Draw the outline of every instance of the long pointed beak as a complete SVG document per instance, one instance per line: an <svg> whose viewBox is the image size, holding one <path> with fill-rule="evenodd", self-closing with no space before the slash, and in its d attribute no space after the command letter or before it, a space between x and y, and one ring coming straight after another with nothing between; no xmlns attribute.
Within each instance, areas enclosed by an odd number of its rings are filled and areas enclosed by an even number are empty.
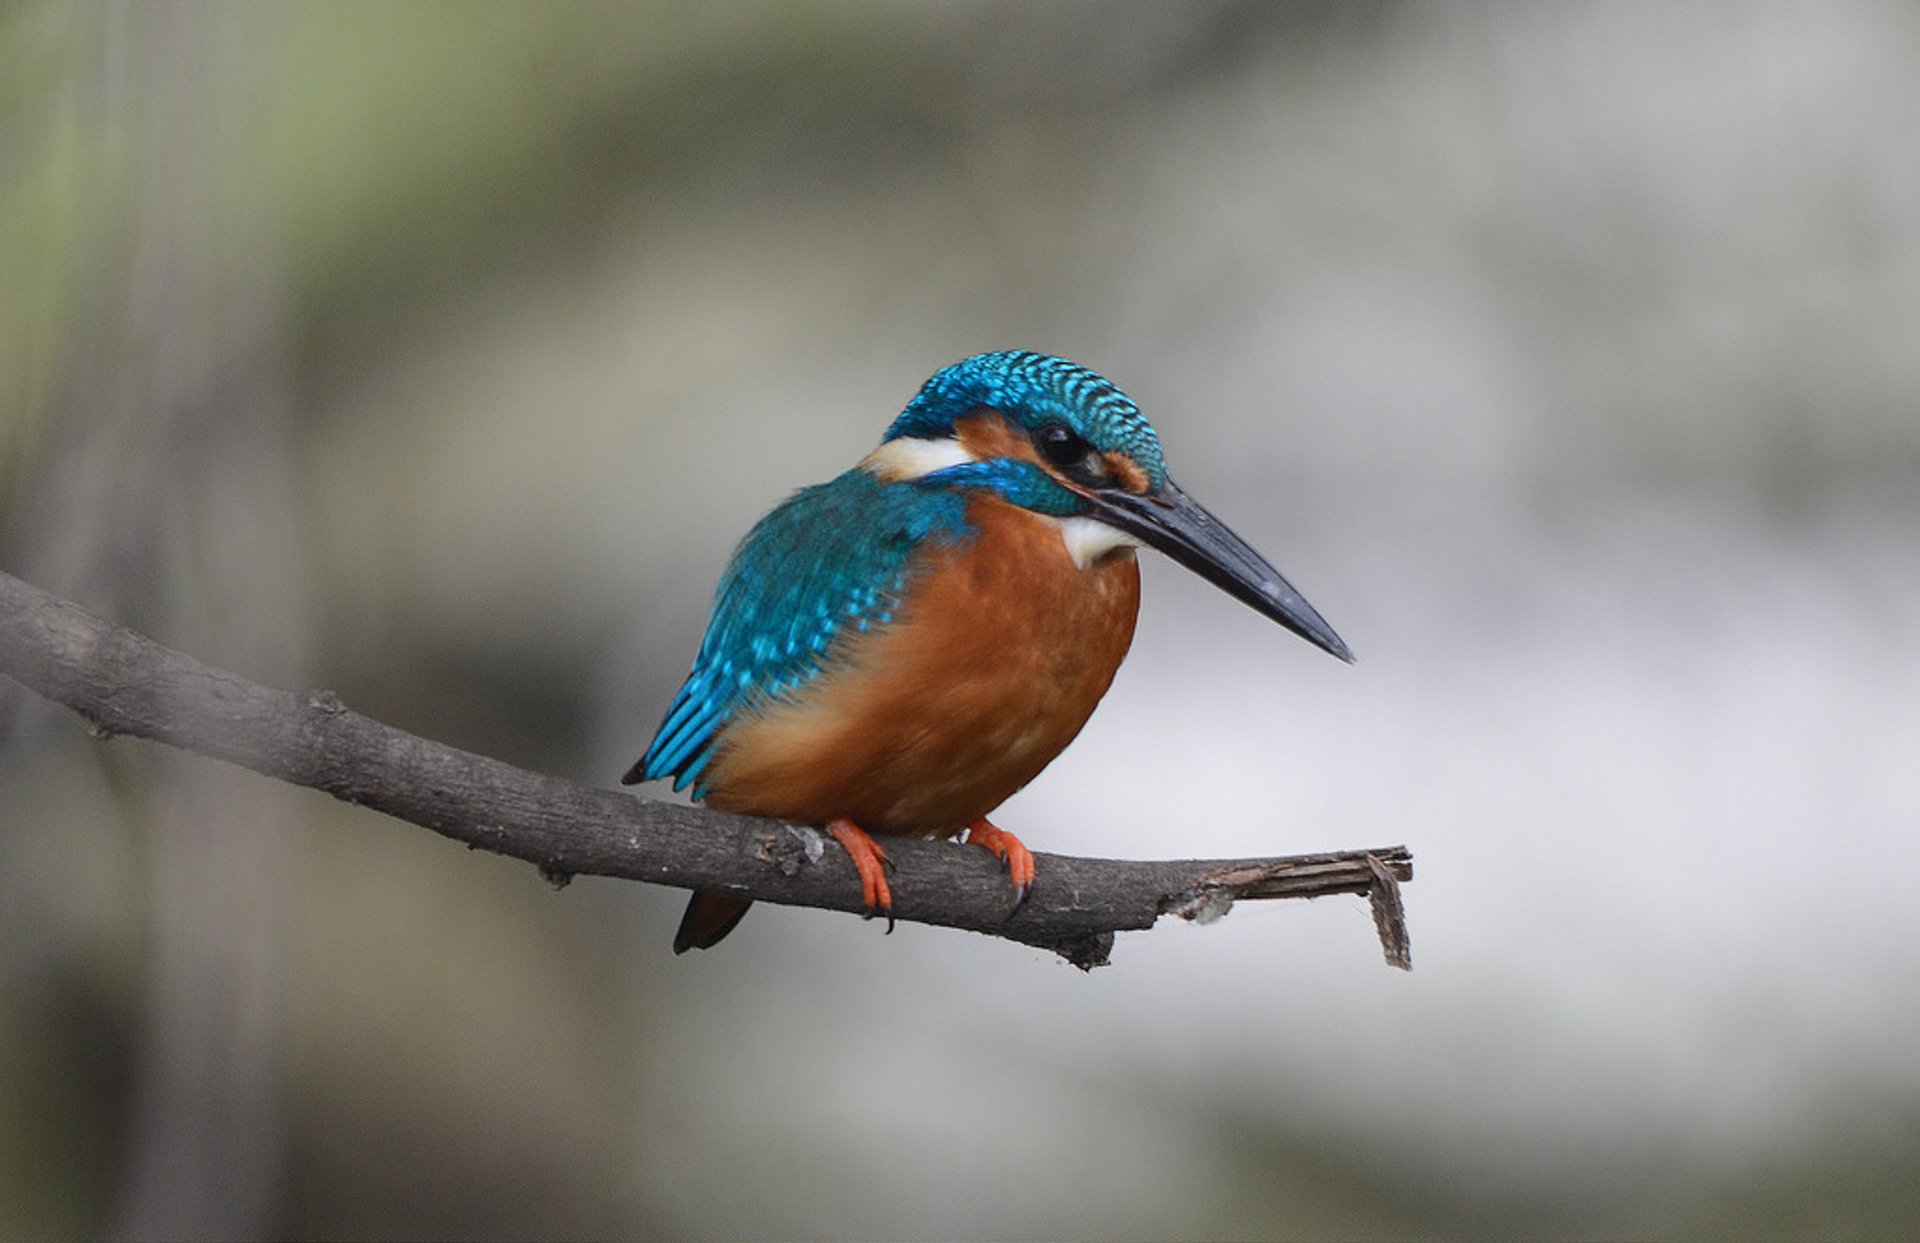
<svg viewBox="0 0 1920 1243"><path fill-rule="evenodd" d="M1138 538L1301 637L1349 664L1355 656L1332 628L1265 558L1167 478L1155 491L1143 495L1112 490L1088 495L1098 518Z"/></svg>

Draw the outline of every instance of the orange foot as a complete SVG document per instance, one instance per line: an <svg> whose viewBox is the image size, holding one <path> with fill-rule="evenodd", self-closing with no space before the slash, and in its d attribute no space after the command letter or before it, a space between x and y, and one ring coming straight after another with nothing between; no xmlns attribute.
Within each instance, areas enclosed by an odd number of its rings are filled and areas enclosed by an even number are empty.
<svg viewBox="0 0 1920 1243"><path fill-rule="evenodd" d="M877 914L886 914L889 934L894 928L891 893L884 870L892 865L885 852L869 835L849 818L837 818L827 824L828 831L850 856L860 876L866 918L871 919Z"/></svg>
<svg viewBox="0 0 1920 1243"><path fill-rule="evenodd" d="M1008 865L1013 889L1013 900L1009 918L1020 910L1027 898L1035 878L1035 866L1031 852L1013 835L997 827L983 817L968 826L966 842L984 848Z"/></svg>

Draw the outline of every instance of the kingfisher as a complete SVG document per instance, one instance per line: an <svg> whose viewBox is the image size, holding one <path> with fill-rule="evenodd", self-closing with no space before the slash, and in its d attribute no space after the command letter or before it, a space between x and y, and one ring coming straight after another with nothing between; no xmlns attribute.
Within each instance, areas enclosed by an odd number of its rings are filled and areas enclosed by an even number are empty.
<svg viewBox="0 0 1920 1243"><path fill-rule="evenodd" d="M1267 560L1173 483L1156 432L1133 401L1101 375L1058 357L1022 350L973 355L932 375L867 456L832 481L801 489L752 527L724 570L697 658L644 755L623 777L624 784L667 779L706 806L825 828L854 861L867 917L893 914L886 853L876 835L950 839L961 834L1008 866L1015 914L1036 880L1032 852L986 817L1042 771L1077 735L1110 685L1131 644L1140 599L1136 548L1149 545L1331 655L1352 662L1347 644ZM752 903L718 892L695 892L675 935L674 952L714 946L737 925Z"/></svg>

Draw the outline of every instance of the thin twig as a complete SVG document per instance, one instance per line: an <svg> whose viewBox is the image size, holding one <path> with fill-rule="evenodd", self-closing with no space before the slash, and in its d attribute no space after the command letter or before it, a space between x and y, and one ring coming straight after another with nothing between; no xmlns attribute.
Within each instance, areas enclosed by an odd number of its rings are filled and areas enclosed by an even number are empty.
<svg viewBox="0 0 1920 1243"><path fill-rule="evenodd" d="M545 776L406 733L348 709L331 692L275 690L211 666L0 572L0 672L79 714L98 737L136 736L223 760L433 829L468 846L528 860L556 884L581 873L723 892L773 903L858 912L861 892L852 864L837 844L812 831L766 820L651 800ZM1222 915L1236 900L1368 894L1389 964L1407 967L1407 935L1397 884L1412 879L1411 856L1404 847L1260 859L1138 862L1035 854L1039 878L1025 906L1010 919L1004 870L984 852L933 842L889 838L895 915L899 920L966 929L1052 950L1085 969L1106 963L1116 931L1144 929L1169 912L1203 922Z"/></svg>

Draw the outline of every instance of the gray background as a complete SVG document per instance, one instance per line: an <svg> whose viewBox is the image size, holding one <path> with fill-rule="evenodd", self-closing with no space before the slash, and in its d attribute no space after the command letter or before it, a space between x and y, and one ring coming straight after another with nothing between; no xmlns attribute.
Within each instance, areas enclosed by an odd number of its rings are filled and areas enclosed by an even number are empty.
<svg viewBox="0 0 1920 1243"><path fill-rule="evenodd" d="M1095 975L991 939L767 907L714 953L671 957L677 893L585 879L556 896L532 872L321 798L133 742L104 744L15 688L0 706L0 1234L918 1236L1908 1235L1920 1222L1920 1017L1913 889L1920 758L1920 14L1904 5L69 6L21 0L0 9L0 566L269 684L328 687L391 723L540 769L609 785L643 747L689 661L730 545L780 495L851 465L933 369L982 348L1043 348L1108 373L1156 420L1180 481L1282 566L1362 656L1346 669L1156 557L1133 656L1083 738L999 818L1039 850L1151 858L1410 844L1414 974L1382 968L1363 903L1269 904L1125 939Z"/></svg>

